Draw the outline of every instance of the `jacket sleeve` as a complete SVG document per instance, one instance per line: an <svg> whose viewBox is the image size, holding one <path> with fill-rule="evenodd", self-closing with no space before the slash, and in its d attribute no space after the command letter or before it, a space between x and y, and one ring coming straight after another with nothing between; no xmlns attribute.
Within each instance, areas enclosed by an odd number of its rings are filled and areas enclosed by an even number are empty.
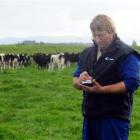
<svg viewBox="0 0 140 140"><path fill-rule="evenodd" d="M122 81L124 81L126 88L128 92L132 93L138 88L139 84L139 73L140 67L139 69L140 65L139 67L140 62L139 58L138 58L133 54L128 55L120 64L119 67L119 74Z"/></svg>

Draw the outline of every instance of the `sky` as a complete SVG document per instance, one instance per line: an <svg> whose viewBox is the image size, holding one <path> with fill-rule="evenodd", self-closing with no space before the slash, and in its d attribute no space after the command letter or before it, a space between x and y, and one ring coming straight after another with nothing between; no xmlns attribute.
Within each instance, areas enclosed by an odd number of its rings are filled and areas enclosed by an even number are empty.
<svg viewBox="0 0 140 140"><path fill-rule="evenodd" d="M137 43L140 44L140 0L115 0L117 1L111 0L0 0L0 38L6 38L15 37L20 38L24 37L41 36L58 36L65 37L72 36L84 38L88 41L91 41L91 31L90 33L89 25L94 16L98 14L106 14L111 17L114 21L116 26L118 36L123 40L123 39L129 43L133 40L136 40Z"/></svg>

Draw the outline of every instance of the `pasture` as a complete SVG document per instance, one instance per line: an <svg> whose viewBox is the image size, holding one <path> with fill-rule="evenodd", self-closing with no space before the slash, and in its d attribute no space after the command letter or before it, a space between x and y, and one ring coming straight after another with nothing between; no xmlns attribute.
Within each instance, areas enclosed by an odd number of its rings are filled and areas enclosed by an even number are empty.
<svg viewBox="0 0 140 140"><path fill-rule="evenodd" d="M81 92L74 89L72 85L72 75L75 67L74 63L70 68L66 68L62 71L55 70L50 72L47 70L40 70L34 64L27 67L13 70L5 70L0 72L0 140L81 140L82 123L81 108L82 96ZM12 45L10 46L0 46L0 52L9 53L25 53L32 54L36 52L50 53L61 52L67 52L65 51L74 52L78 52L82 50L85 46L84 45L78 46L65 46L61 45L55 46L17 46ZM140 140L140 108L139 110L140 102L140 90L137 90L133 107L132 119L130 135L130 140Z"/></svg>
<svg viewBox="0 0 140 140"><path fill-rule="evenodd" d="M0 53L25 53L29 55L33 55L32 54L41 52L42 53L50 53L65 52L72 52L76 53L80 51L87 46L84 44L44 44L40 45L42 44L26 45L18 44L16 45L0 45Z"/></svg>

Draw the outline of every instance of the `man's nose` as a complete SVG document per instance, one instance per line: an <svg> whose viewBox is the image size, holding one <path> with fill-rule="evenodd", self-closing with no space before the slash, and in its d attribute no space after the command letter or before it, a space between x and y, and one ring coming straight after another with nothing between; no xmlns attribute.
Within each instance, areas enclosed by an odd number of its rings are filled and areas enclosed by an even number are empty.
<svg viewBox="0 0 140 140"><path fill-rule="evenodd" d="M99 36L95 36L94 38L95 42L101 42L101 40Z"/></svg>

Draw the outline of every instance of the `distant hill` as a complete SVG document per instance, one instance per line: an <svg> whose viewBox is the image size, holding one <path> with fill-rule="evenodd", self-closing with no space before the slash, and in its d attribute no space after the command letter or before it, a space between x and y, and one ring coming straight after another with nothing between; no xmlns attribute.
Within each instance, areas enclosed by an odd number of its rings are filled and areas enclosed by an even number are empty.
<svg viewBox="0 0 140 140"><path fill-rule="evenodd" d="M0 38L0 44L14 44L21 43L25 41L35 41L37 43L43 42L46 43L91 43L90 37L89 39L86 35L86 37L70 36L34 36L32 37L20 38L14 37L16 38Z"/></svg>
<svg viewBox="0 0 140 140"><path fill-rule="evenodd" d="M31 42L33 41L37 43L43 42L44 43L92 43L91 38L89 36L85 36L79 37L81 36L31 36L33 37L17 38L19 37L4 38L0 38L0 44L14 44L21 43L25 41L30 41L28 42L32 41ZM130 38L120 38L127 43L127 44L132 45L132 41L136 39ZM139 46L140 43L140 39L137 39L136 41Z"/></svg>

